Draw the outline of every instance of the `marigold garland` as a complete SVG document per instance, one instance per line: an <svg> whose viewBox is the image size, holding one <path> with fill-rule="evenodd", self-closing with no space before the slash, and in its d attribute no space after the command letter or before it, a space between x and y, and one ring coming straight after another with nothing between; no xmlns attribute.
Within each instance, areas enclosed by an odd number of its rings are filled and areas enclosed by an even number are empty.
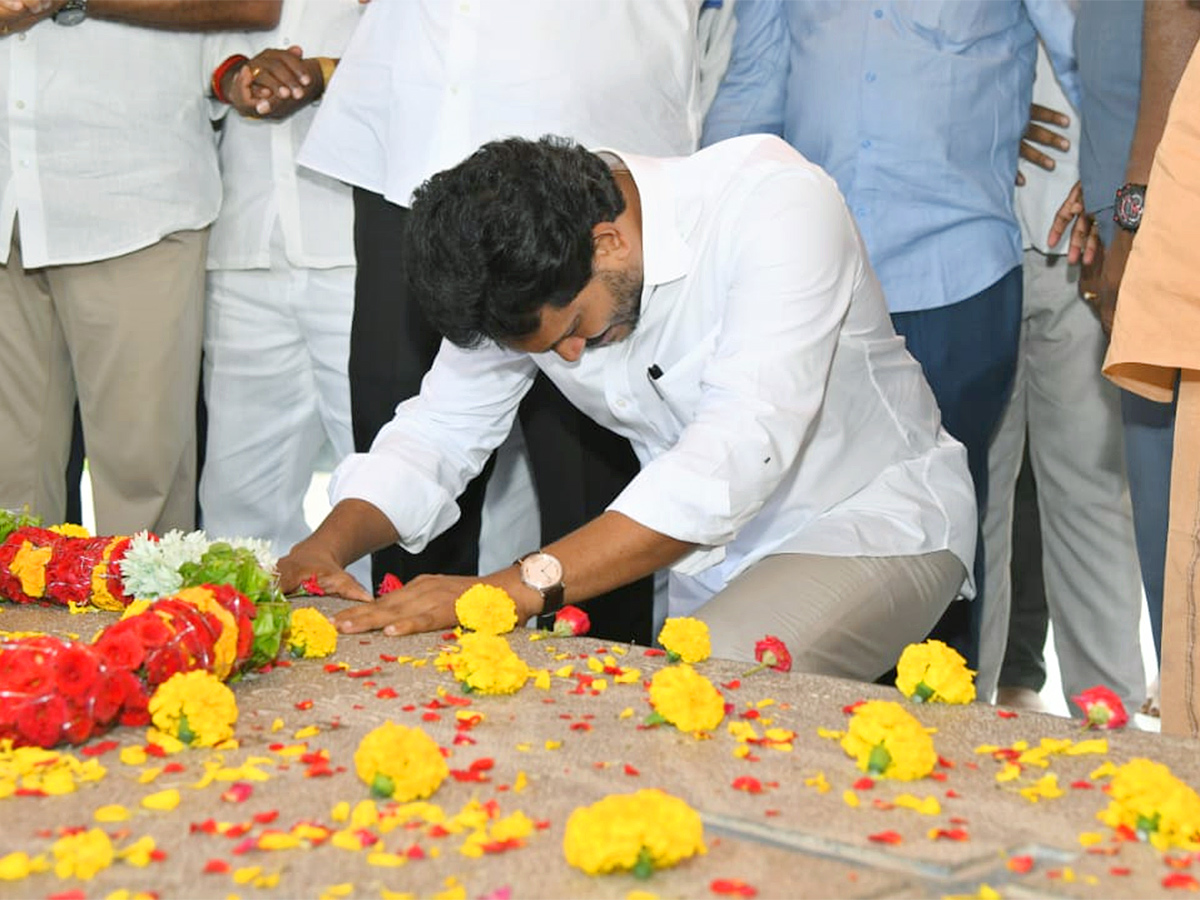
<svg viewBox="0 0 1200 900"><path fill-rule="evenodd" d="M708 627L705 622L691 617L674 617L666 619L657 639L673 660L680 660L686 663L696 663L708 659L711 653L711 641Z"/></svg>
<svg viewBox="0 0 1200 900"><path fill-rule="evenodd" d="M176 674L158 687L149 701L148 709L154 726L160 731L179 739L182 743L193 746L211 747L232 738L239 713L234 693L210 672L195 669L189 672Z"/></svg>
<svg viewBox="0 0 1200 900"><path fill-rule="evenodd" d="M517 622L515 603L507 592L501 588L486 584L480 583L470 588L457 598L455 605L456 616L461 626L475 632L493 635L505 634L513 630Z"/></svg>
<svg viewBox="0 0 1200 900"><path fill-rule="evenodd" d="M509 694L518 691L531 675L531 671L523 659L513 651L506 639L501 636L476 632L462 634L459 639L460 651L455 654L447 654L442 659L466 690L487 694Z"/></svg>
<svg viewBox="0 0 1200 900"><path fill-rule="evenodd" d="M312 607L304 607L291 610L286 639L288 648L295 657L316 658L329 656L336 651L338 634L336 627L318 610Z"/></svg>
<svg viewBox="0 0 1200 900"><path fill-rule="evenodd" d="M659 715L683 732L713 731L724 719L724 698L710 681L688 665L677 665L664 668L655 673L651 680L649 691L650 702Z"/></svg>
<svg viewBox="0 0 1200 900"><path fill-rule="evenodd" d="M855 758L858 768L874 776L903 780L915 780L927 776L937 763L937 755L931 738L923 725L897 702L881 700L871 700L858 705L840 742L843 749L848 755Z"/></svg>
<svg viewBox="0 0 1200 900"><path fill-rule="evenodd" d="M359 778L369 786L373 794L405 803L429 797L438 789L448 774L448 766L438 746L430 736L420 728L402 726L389 721L376 728L364 736L354 754L354 764Z"/></svg>
<svg viewBox="0 0 1200 900"><path fill-rule="evenodd" d="M896 686L903 695L915 702L937 702L951 704L967 704L975 700L974 671L967 668L965 659L954 649L940 640L931 639L924 642L906 645L897 664Z"/></svg>
<svg viewBox="0 0 1200 900"><path fill-rule="evenodd" d="M689 857L706 853L701 816L682 800L656 789L644 789L635 793L610 795L589 806L574 809L567 821L563 846L566 862L592 876L627 869L642 877L648 877L654 870L672 866Z"/></svg>
<svg viewBox="0 0 1200 900"><path fill-rule="evenodd" d="M1176 846L1192 851L1200 849L1200 796L1188 785L1176 777L1166 765L1143 758L1134 758L1116 769L1108 788L1110 804L1096 816L1112 828L1128 827L1161 851Z"/></svg>

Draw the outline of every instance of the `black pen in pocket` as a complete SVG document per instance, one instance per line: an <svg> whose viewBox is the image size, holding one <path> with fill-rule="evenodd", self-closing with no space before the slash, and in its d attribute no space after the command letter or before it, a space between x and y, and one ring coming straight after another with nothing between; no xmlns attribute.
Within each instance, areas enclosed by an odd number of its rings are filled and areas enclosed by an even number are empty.
<svg viewBox="0 0 1200 900"><path fill-rule="evenodd" d="M681 425L685 425L688 420L677 407L670 397L662 388L658 380L665 374L659 364L652 364L647 370L647 376L652 388L661 401L666 405L669 411Z"/></svg>

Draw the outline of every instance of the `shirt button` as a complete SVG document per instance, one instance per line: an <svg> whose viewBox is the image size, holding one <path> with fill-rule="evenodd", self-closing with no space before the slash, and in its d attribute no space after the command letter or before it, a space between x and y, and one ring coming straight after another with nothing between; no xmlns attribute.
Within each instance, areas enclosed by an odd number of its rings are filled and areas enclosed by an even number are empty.
<svg viewBox="0 0 1200 900"><path fill-rule="evenodd" d="M861 147L864 149L868 149L872 146L872 142L868 139L866 139L861 141Z"/></svg>
<svg viewBox="0 0 1200 900"><path fill-rule="evenodd" d="M456 84L450 86L450 93L455 96L459 94L459 86Z"/></svg>
<svg viewBox="0 0 1200 900"><path fill-rule="evenodd" d="M884 15L882 9L876 9L873 14L875 19L882 19Z"/></svg>
<svg viewBox="0 0 1200 900"><path fill-rule="evenodd" d="M20 164L21 168L26 169L30 168L30 163L28 159L21 159Z"/></svg>
<svg viewBox="0 0 1200 900"><path fill-rule="evenodd" d="M15 104L17 109L25 109L25 103L21 100L17 100Z"/></svg>
<svg viewBox="0 0 1200 900"><path fill-rule="evenodd" d="M615 404L617 408L622 410L626 408L628 404L624 399L618 399Z"/></svg>
<svg viewBox="0 0 1200 900"><path fill-rule="evenodd" d="M865 76L865 80L869 83L873 83L876 79L876 74L873 72L868 72Z"/></svg>
<svg viewBox="0 0 1200 900"><path fill-rule="evenodd" d="M19 38L17 38L21 41L25 41L27 36L25 32L23 32L19 34Z"/></svg>

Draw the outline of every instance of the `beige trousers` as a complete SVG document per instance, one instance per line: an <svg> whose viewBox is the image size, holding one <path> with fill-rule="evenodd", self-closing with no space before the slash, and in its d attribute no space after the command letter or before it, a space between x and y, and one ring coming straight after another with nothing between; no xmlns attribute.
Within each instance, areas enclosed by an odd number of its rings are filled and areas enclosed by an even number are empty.
<svg viewBox="0 0 1200 900"><path fill-rule="evenodd" d="M195 406L199 381L207 231L176 232L145 249L100 262L25 270L15 233L7 266L0 266L0 468L0 506L18 508L27 504L48 523L59 523L65 514L65 469L69 448L73 406L78 395L99 532L112 534L194 528L196 464Z"/></svg>
<svg viewBox="0 0 1200 900"><path fill-rule="evenodd" d="M694 614L709 625L714 657L753 661L755 643L769 633L783 640L792 654L794 671L872 682L894 666L906 644L922 641L961 588L966 572L962 562L947 549L923 555L890 557L836 557L801 554L782 554L766 557L740 575Z"/></svg>

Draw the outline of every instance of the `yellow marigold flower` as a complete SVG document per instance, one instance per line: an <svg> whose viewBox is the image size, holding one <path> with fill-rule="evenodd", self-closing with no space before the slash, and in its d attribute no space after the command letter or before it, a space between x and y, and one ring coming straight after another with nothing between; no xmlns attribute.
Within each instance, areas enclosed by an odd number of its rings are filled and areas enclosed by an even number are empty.
<svg viewBox="0 0 1200 900"><path fill-rule="evenodd" d="M51 851L55 860L55 874L59 879L76 878L87 880L111 865L115 856L114 849L110 839L105 832L96 827L88 830L67 835L57 840L52 846Z"/></svg>
<svg viewBox="0 0 1200 900"><path fill-rule="evenodd" d="M1109 806L1096 816L1112 828L1126 826L1161 850L1176 846L1191 850L1200 849L1200 797L1191 787L1174 776L1167 766L1144 758L1135 758L1117 768L1109 785Z"/></svg>
<svg viewBox="0 0 1200 900"><path fill-rule="evenodd" d="M652 678L649 690L650 702L657 713L680 730L688 732L711 731L719 726L724 717L724 699L711 682L688 665L676 665L659 670Z"/></svg>
<svg viewBox="0 0 1200 900"><path fill-rule="evenodd" d="M83 526L79 524L69 523L64 523L50 526L47 530L65 537L77 538L81 538L85 539L91 537L90 532Z"/></svg>
<svg viewBox="0 0 1200 900"><path fill-rule="evenodd" d="M706 660L711 655L711 642L707 624L697 619L688 617L667 618L658 636L659 642L672 658L688 663L694 663Z"/></svg>
<svg viewBox="0 0 1200 900"><path fill-rule="evenodd" d="M908 645L902 653L897 665L896 686L904 696L917 702L938 702L952 704L967 704L975 699L974 671L967 668L965 659L955 650L941 641L932 639L921 643Z"/></svg>
<svg viewBox="0 0 1200 900"><path fill-rule="evenodd" d="M336 627L318 610L312 607L304 607L292 610L288 626L287 645L294 656L309 658L329 657L336 650L338 633Z"/></svg>
<svg viewBox="0 0 1200 900"><path fill-rule="evenodd" d="M489 694L506 694L513 693L520 689L531 675L531 671L525 661L512 650L506 639L500 636L483 632L470 632L460 635L460 653L447 656L448 666L457 680L463 683L466 690Z"/></svg>
<svg viewBox="0 0 1200 900"><path fill-rule="evenodd" d="M645 789L632 794L610 795L589 806L575 809L567 820L563 847L567 862L588 874L595 875L621 870L632 870L635 874L647 876L655 869L668 867L694 855L706 853L701 817L682 800L655 789Z"/></svg>
<svg viewBox="0 0 1200 900"><path fill-rule="evenodd" d="M45 568L53 553L53 548L49 545L35 548L30 541L25 539L9 565L10 572L20 580L22 591L30 597L41 598L45 592Z"/></svg>
<svg viewBox="0 0 1200 900"><path fill-rule="evenodd" d="M502 588L480 583L470 588L457 598L455 605L456 614L459 622L463 627L479 633L498 635L512 631L518 621L514 601Z"/></svg>
<svg viewBox="0 0 1200 900"><path fill-rule="evenodd" d="M31 857L23 851L16 851L0 857L0 881L12 881L21 880L32 874L46 871L49 865L44 856L35 856Z"/></svg>
<svg viewBox="0 0 1200 900"><path fill-rule="evenodd" d="M448 767L439 747L429 735L420 728L403 726L388 721L365 735L354 754L354 761L357 774L370 787L373 794L403 803L426 798L434 793L448 774Z"/></svg>
<svg viewBox="0 0 1200 900"><path fill-rule="evenodd" d="M214 675L201 669L176 674L157 687L149 702L149 710L154 726L162 732L192 746L212 747L232 737L238 716L238 708L233 692Z"/></svg>
<svg viewBox="0 0 1200 900"><path fill-rule="evenodd" d="M856 759L858 768L872 775L901 780L915 780L930 774L938 759L931 738L921 723L896 702L873 699L858 706L840 743L845 752Z"/></svg>

